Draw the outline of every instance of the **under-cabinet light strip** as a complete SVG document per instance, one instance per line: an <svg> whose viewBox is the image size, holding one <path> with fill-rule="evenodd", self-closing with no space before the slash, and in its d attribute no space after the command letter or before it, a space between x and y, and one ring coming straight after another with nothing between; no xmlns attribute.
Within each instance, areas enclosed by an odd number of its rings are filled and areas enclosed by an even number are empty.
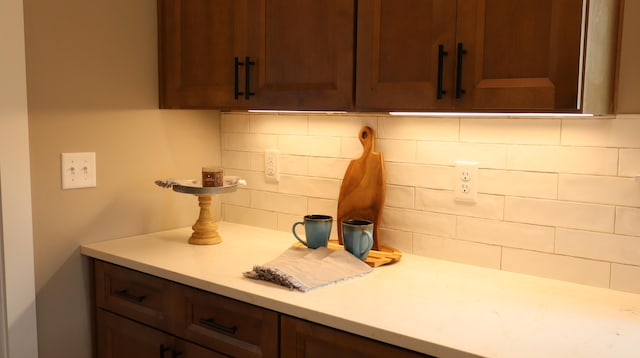
<svg viewBox="0 0 640 358"><path fill-rule="evenodd" d="M293 113L306 114L345 114L349 112L343 111L327 111L305 110L248 110L248 112L253 113L280 113L289 114Z"/></svg>
<svg viewBox="0 0 640 358"><path fill-rule="evenodd" d="M476 113L466 112L389 112L390 115L401 116L426 116L449 117L593 117L593 114L571 113L506 113L500 112L492 113L480 112Z"/></svg>

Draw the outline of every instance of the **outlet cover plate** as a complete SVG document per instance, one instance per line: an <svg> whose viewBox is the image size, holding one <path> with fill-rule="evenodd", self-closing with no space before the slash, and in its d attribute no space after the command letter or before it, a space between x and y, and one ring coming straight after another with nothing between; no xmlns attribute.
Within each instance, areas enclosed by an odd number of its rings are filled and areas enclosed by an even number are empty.
<svg viewBox="0 0 640 358"><path fill-rule="evenodd" d="M456 161L454 173L454 184L455 200L471 203L477 203L478 178L478 163L469 161Z"/></svg>

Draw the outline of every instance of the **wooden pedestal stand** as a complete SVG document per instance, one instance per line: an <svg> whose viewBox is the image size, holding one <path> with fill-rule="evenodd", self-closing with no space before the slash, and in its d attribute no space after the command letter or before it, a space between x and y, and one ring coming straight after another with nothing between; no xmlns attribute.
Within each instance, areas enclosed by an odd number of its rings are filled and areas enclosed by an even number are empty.
<svg viewBox="0 0 640 358"><path fill-rule="evenodd" d="M205 245L217 244L223 241L217 230L218 226L213 218L211 211L212 196L215 194L229 193L237 190L237 185L232 185L220 187L204 187L196 186L172 185L173 191L184 193L197 195L200 209L199 216L192 228L193 232L188 241L190 244Z"/></svg>

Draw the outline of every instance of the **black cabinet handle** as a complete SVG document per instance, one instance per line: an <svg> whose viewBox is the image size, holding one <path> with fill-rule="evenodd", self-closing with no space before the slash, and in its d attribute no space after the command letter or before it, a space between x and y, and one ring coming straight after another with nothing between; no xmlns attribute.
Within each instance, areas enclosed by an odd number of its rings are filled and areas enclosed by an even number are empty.
<svg viewBox="0 0 640 358"><path fill-rule="evenodd" d="M245 100L249 100L251 96L255 95L255 93L250 91L250 66L255 65L255 61L251 61L250 57L246 56L248 57L245 57L245 65L246 63L245 70Z"/></svg>
<svg viewBox="0 0 640 358"><path fill-rule="evenodd" d="M464 48L462 43L458 43L457 48L457 61L456 84L456 99L460 99L466 91L462 88L462 74L463 56L468 52Z"/></svg>
<svg viewBox="0 0 640 358"><path fill-rule="evenodd" d="M244 65L244 63L239 61L238 57L235 57L234 60L234 99L236 100L245 93L239 91L239 66L240 66Z"/></svg>
<svg viewBox="0 0 640 358"><path fill-rule="evenodd" d="M442 99L446 92L443 88L443 73L444 57L448 55L448 52L444 50L444 45L440 44L438 48L438 58L437 81L437 90L436 97L438 100Z"/></svg>
<svg viewBox="0 0 640 358"><path fill-rule="evenodd" d="M121 290L115 291L115 294L125 299L133 302L140 303L147 297L143 295L140 296L129 293L127 289L123 289L125 290Z"/></svg>
<svg viewBox="0 0 640 358"><path fill-rule="evenodd" d="M169 351L170 349L169 347L165 347L164 344L161 344L160 347L160 358L164 358L165 356L165 352Z"/></svg>
<svg viewBox="0 0 640 358"><path fill-rule="evenodd" d="M180 352L179 352L175 350L172 350L172 358L176 358L184 353Z"/></svg>
<svg viewBox="0 0 640 358"><path fill-rule="evenodd" d="M203 325L208 327L212 329L218 330L223 332L231 334L235 334L237 332L237 328L236 326L230 327L217 323L213 318L208 318L210 319L199 319L201 320L199 322Z"/></svg>

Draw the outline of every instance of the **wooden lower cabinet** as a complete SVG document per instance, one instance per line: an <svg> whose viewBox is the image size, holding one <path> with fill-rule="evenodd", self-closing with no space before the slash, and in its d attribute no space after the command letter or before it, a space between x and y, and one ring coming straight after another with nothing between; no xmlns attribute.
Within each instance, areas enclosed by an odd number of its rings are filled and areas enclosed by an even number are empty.
<svg viewBox="0 0 640 358"><path fill-rule="evenodd" d="M103 310L99 309L96 316L97 324L97 358L124 358L128 357L137 358L179 357L184 358L218 358L227 356L183 340L163 332Z"/></svg>
<svg viewBox="0 0 640 358"><path fill-rule="evenodd" d="M280 313L126 268L98 260L92 260L94 276L93 285L95 303L94 318L94 355L98 358L191 358L238 357L256 358L297 357L382 357L426 357L421 354L384 343L285 315Z"/></svg>
<svg viewBox="0 0 640 358"><path fill-rule="evenodd" d="M323 358L327 357L336 358L350 358L354 357L383 358L391 357L398 358L425 357L429 356L356 335L281 314L281 357L286 358Z"/></svg>

